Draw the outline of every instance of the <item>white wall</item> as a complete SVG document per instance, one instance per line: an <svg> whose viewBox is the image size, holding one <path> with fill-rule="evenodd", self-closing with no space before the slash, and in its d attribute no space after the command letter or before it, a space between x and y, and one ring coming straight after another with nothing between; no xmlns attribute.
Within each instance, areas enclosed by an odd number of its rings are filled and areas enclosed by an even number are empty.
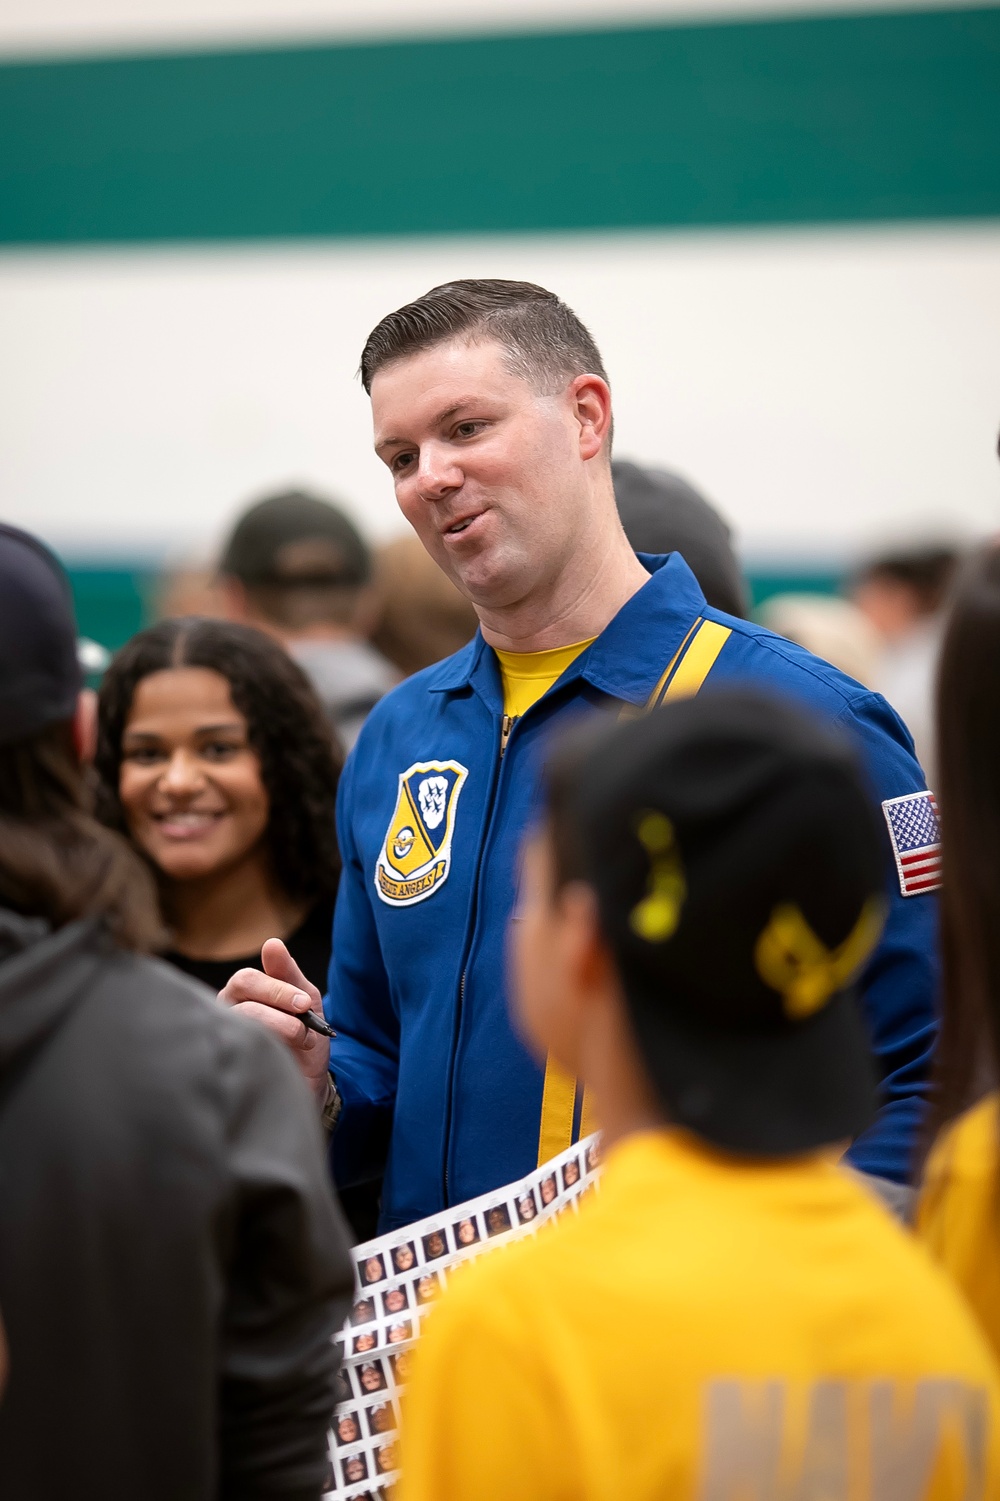
<svg viewBox="0 0 1000 1501"><path fill-rule="evenodd" d="M381 315L444 278L481 274L531 278L557 289L590 324L605 354L615 390L619 454L676 467L704 486L735 522L750 555L849 553L880 537L955 528L977 534L1000 526L1000 227L885 231L580 236L171 252L5 254L0 260L0 511L73 552L131 555L209 550L235 511L254 492L293 480L321 485L344 497L375 536L399 526L387 474L371 454L368 403L354 375L365 335Z"/></svg>
<svg viewBox="0 0 1000 1501"><path fill-rule="evenodd" d="M403 35L603 24L623 25L632 20L750 16L792 12L873 11L989 5L995 0L835 0L694 0L528 0L4 0L0 10L0 53L70 52L249 43L263 39Z"/></svg>

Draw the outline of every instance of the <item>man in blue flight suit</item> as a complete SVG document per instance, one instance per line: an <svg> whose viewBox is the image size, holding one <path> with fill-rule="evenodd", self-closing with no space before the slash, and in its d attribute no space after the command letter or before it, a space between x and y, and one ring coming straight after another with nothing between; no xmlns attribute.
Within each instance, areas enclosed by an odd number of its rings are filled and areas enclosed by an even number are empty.
<svg viewBox="0 0 1000 1501"><path fill-rule="evenodd" d="M344 1187L384 1174L382 1227L398 1226L516 1179L593 1127L584 1090L552 1065L539 1070L508 1019L504 977L504 933L516 907L519 843L535 812L541 750L555 728L591 708L633 714L664 699L747 681L803 702L853 733L886 818L887 917L882 940L864 975L862 998L882 1079L880 1115L849 1152L855 1166L879 1180L887 1198L908 1179L934 1038L936 815L906 729L884 701L794 644L709 607L682 557L637 557L626 542L616 511L610 470L611 398L599 353L581 321L551 293L523 283L468 281L441 286L381 321L362 355L362 379L372 399L376 451L392 473L398 504L431 555L474 603L482 627L467 648L395 688L369 716L343 774L337 819L344 866L336 912L326 1017L337 1033L330 1046L295 1017L320 1002L276 939L264 946L265 973L241 970L222 995L279 1031L296 1053L333 1133L331 1149L336 1180Z"/></svg>

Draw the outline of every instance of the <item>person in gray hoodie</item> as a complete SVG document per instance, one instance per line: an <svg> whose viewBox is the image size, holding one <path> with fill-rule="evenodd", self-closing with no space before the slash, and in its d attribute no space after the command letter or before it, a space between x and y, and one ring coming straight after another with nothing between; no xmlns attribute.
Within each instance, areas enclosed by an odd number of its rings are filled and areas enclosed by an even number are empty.
<svg viewBox="0 0 1000 1501"><path fill-rule="evenodd" d="M75 653L75 629L67 582L52 554L24 532L0 525L0 1298L9 1349L9 1382L0 1410L0 1493L6 1501L51 1501L68 1494L111 1501L317 1501L323 1490L338 1357L330 1338L346 1314L353 1283L343 1222L329 1187L317 1120L292 1060L263 1030L223 1009L203 986L148 956L160 937L151 876L121 838L92 819L80 764L90 731Z"/></svg>

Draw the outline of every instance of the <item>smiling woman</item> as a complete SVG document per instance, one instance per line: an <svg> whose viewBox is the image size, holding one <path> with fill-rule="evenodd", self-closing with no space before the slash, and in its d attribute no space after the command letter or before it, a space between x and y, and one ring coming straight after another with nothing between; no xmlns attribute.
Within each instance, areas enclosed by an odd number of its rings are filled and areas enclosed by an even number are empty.
<svg viewBox="0 0 1000 1501"><path fill-rule="evenodd" d="M98 753L99 807L105 822L125 833L154 869L171 938L169 961L219 990L240 967L260 967L260 948L267 937L282 936L307 978L325 991L334 898L340 868L333 815L341 759L319 704L303 673L277 644L251 628L213 620L189 619L167 621L137 635L115 658L101 687Z"/></svg>

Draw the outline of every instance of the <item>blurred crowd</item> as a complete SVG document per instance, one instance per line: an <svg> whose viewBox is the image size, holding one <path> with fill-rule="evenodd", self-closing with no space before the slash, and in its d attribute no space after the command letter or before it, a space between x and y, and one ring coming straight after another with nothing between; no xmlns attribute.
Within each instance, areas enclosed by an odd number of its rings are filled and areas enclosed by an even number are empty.
<svg viewBox="0 0 1000 1501"><path fill-rule="evenodd" d="M503 1187L601 1127L607 1160L600 1190L549 1229L457 1278L419 1341L403 1427L402 1494L408 1499L476 1496L949 1498L1000 1496L1000 1125L1000 979L994 690L1000 665L1000 559L944 543L882 552L851 571L840 595L778 594L754 612L729 527L712 503L679 475L607 456L611 397L589 334L552 294L508 283L454 283L378 325L361 364L401 507L416 531L375 549L339 502L301 489L265 495L242 510L209 572L171 577L152 623L116 652L94 694L83 685L66 578L43 542L0 526L0 1277L1 1493L11 1501L102 1495L109 1501L376 1495L391 1460L346 1412L328 1449L339 1357L333 1340L357 1291L350 1247L390 1234L397 1271L415 1220ZM478 435L419 437L438 346L466 364L460 379L502 391L547 443L505 442L502 493L512 543L481 576L483 511L463 511L450 479L425 520L434 452ZM375 1385L356 1394L375 1438L396 1425ZM526 1226L537 1210L530 1189L512 1201Z"/></svg>

